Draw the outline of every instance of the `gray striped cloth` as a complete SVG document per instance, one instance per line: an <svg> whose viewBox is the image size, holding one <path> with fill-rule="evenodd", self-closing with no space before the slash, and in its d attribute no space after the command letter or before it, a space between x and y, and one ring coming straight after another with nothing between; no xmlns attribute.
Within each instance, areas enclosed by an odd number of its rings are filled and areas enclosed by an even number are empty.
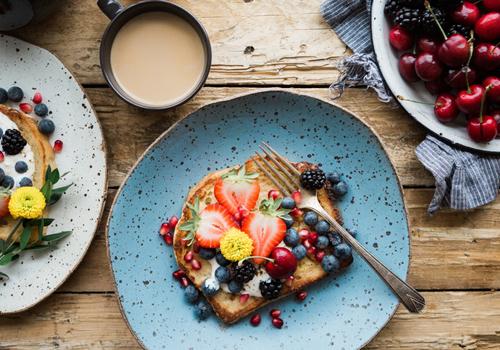
<svg viewBox="0 0 500 350"><path fill-rule="evenodd" d="M459 210L469 210L494 201L497 196L500 185L500 156L479 155L458 149L443 142L434 136L429 135L417 148L415 153L426 169L430 171L435 178L436 190L428 209L429 214L435 213L440 207L448 207ZM330 86L334 98L340 97L345 87L360 86L366 86L375 90L380 100L389 103L392 99L392 95L385 86L374 57L370 29L370 10L372 0L325 0L320 7L325 19L336 32L339 37L353 50L354 54L344 59L339 66L341 73L340 78Z"/></svg>

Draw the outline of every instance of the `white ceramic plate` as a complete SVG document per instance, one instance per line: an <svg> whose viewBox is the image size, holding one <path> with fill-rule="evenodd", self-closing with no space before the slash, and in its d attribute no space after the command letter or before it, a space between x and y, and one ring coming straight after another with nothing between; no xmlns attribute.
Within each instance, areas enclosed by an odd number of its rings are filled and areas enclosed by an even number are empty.
<svg viewBox="0 0 500 350"><path fill-rule="evenodd" d="M407 83L400 75L398 69L398 62L399 54L390 46L389 39L389 24L384 15L384 6L387 0L373 0L372 6L371 21L372 38L375 54L383 77L394 96L402 96L407 99L418 101L428 102L434 104L435 98L425 88L423 83ZM433 106L406 101L398 100L402 107L419 122L431 131L452 143L460 145L469 148L486 152L495 152L500 153L500 139L498 138L488 143L477 143L471 140L468 135L464 118L458 118L459 121L447 124L442 124L434 117Z"/></svg>
<svg viewBox="0 0 500 350"><path fill-rule="evenodd" d="M105 200L106 190L106 167L105 146L100 124L85 94L72 75L55 56L45 50L9 36L0 35L0 87L7 88L15 84L23 89L27 98L32 97L35 90L41 91L45 102L52 113L47 117L54 121L57 129L50 139L51 145L58 138L65 143L62 152L56 155L56 163L61 173L69 172L60 184L75 183L58 203L51 207L48 216L57 220L49 227L49 234L64 230L72 230L73 234L58 243L57 248L31 253L23 253L17 261L6 267L1 267L0 271L9 275L10 279L0 283L0 314L18 312L33 306L56 290L76 268L86 252L95 233Z"/></svg>

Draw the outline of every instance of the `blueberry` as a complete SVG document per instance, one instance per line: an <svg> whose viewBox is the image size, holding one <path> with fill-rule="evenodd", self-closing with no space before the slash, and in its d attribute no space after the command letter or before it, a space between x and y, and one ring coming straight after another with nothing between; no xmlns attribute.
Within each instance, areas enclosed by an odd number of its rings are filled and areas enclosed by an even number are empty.
<svg viewBox="0 0 500 350"><path fill-rule="evenodd" d="M16 102L20 102L24 96L24 93L22 89L16 86L14 86L8 89L8 97L11 101Z"/></svg>
<svg viewBox="0 0 500 350"><path fill-rule="evenodd" d="M343 181L340 181L340 182L334 185L332 189L333 192L335 196L339 198L343 196L348 192L348 188L347 184Z"/></svg>
<svg viewBox="0 0 500 350"><path fill-rule="evenodd" d="M352 249L349 245L345 243L341 243L334 247L334 251L333 252L335 256L341 260L346 260L350 258L352 254Z"/></svg>
<svg viewBox="0 0 500 350"><path fill-rule="evenodd" d="M5 174L4 170L0 168L0 183L2 183L5 176Z"/></svg>
<svg viewBox="0 0 500 350"><path fill-rule="evenodd" d="M312 227L318 223L318 217L316 213L312 211L309 211L305 213L304 217L304 221L307 225Z"/></svg>
<svg viewBox="0 0 500 350"><path fill-rule="evenodd" d="M55 125L54 124L51 120L47 119L43 119L38 122L38 128L41 133L45 135L49 135L53 133L55 129Z"/></svg>
<svg viewBox="0 0 500 350"><path fill-rule="evenodd" d="M293 248L292 247L292 252L297 259L297 260L301 260L306 257L307 251L307 250L305 246L301 244L299 245L298 245Z"/></svg>
<svg viewBox="0 0 500 350"><path fill-rule="evenodd" d="M2 138L3 134L3 130L4 129L0 128L0 138Z"/></svg>
<svg viewBox="0 0 500 350"><path fill-rule="evenodd" d="M294 222L294 220L291 215L286 214L281 217L285 222L287 229L293 226Z"/></svg>
<svg viewBox="0 0 500 350"><path fill-rule="evenodd" d="M335 256L331 255L325 255L321 261L321 265L324 271L328 273L340 271L340 262Z"/></svg>
<svg viewBox="0 0 500 350"><path fill-rule="evenodd" d="M14 179L10 176L5 176L2 181L1 186L5 188L13 188L14 184L15 184Z"/></svg>
<svg viewBox="0 0 500 350"><path fill-rule="evenodd" d="M185 288L184 293L184 295L185 299L188 303L193 304L198 300L199 294L198 290L193 285L189 285Z"/></svg>
<svg viewBox="0 0 500 350"><path fill-rule="evenodd" d="M325 249L329 244L329 239L325 236L319 236L315 244L315 246L319 249Z"/></svg>
<svg viewBox="0 0 500 350"><path fill-rule="evenodd" d="M352 237L356 238L358 236L358 232L355 230L347 230L351 235Z"/></svg>
<svg viewBox="0 0 500 350"><path fill-rule="evenodd" d="M343 242L343 240L341 236L336 232L333 232L328 234L328 239L329 237L330 242L334 247Z"/></svg>
<svg viewBox="0 0 500 350"><path fill-rule="evenodd" d="M318 234L322 235L327 234L330 228L330 226L328 222L324 220L320 220L315 226L315 230Z"/></svg>
<svg viewBox="0 0 500 350"><path fill-rule="evenodd" d="M24 177L20 180L19 185L21 187L28 187L33 185L32 180L26 177ZM54 194L51 195L54 196Z"/></svg>
<svg viewBox="0 0 500 350"><path fill-rule="evenodd" d="M241 291L243 286L242 285L240 282L233 280L231 280L228 284L228 288L231 293L235 294L240 292Z"/></svg>
<svg viewBox="0 0 500 350"><path fill-rule="evenodd" d="M217 279L213 278L207 278L204 282L201 288L202 292L207 296L209 297L213 296L219 291L220 287L220 285Z"/></svg>
<svg viewBox="0 0 500 350"><path fill-rule="evenodd" d="M41 103L36 105L35 104L34 110L35 114L40 117L45 117L48 113L48 108L45 104Z"/></svg>
<svg viewBox="0 0 500 350"><path fill-rule="evenodd" d="M287 197L283 198L281 205L282 208L287 209L291 209L295 208L296 204L294 200L290 197Z"/></svg>
<svg viewBox="0 0 500 350"><path fill-rule="evenodd" d="M216 253L215 258L218 264L222 266L228 266L231 262L224 257L220 251Z"/></svg>
<svg viewBox="0 0 500 350"><path fill-rule="evenodd" d="M200 320L204 320L208 318L211 314L212 313L212 309L210 305L204 300L201 300L196 306L196 307L194 311L196 317Z"/></svg>
<svg viewBox="0 0 500 350"><path fill-rule="evenodd" d="M17 161L15 164L15 168L16 172L21 173L25 173L28 169L28 165L23 161Z"/></svg>
<svg viewBox="0 0 500 350"><path fill-rule="evenodd" d="M336 184L340 182L341 180L340 174L336 172L330 172L332 173L328 173L326 179L333 184Z"/></svg>
<svg viewBox="0 0 500 350"><path fill-rule="evenodd" d="M7 102L8 98L8 94L6 90L2 88L0 88L0 103L4 103Z"/></svg>
<svg viewBox="0 0 500 350"><path fill-rule="evenodd" d="M205 248L200 248L199 253L198 253L200 257L206 260L210 260L210 259L214 258L215 254L215 249Z"/></svg>
<svg viewBox="0 0 500 350"><path fill-rule="evenodd" d="M290 247L294 247L298 245L300 242L300 237L298 233L295 229L291 228L286 231L286 235L284 239L284 243L288 246Z"/></svg>
<svg viewBox="0 0 500 350"><path fill-rule="evenodd" d="M230 280L231 276L230 272L228 268L223 266L219 266L215 271L215 276L220 283L226 283Z"/></svg>

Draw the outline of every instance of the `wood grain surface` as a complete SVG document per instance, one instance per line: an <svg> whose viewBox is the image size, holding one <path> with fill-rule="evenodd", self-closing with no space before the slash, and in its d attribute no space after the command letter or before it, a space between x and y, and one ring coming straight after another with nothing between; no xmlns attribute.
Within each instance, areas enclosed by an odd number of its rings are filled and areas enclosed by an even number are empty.
<svg viewBox="0 0 500 350"><path fill-rule="evenodd" d="M108 217L109 207L124 176L151 142L173 123L200 107L217 100L269 88L280 88L322 98L330 98L328 86L339 74L337 63L350 52L322 20L319 11L320 0L174 0L198 16L209 33L213 49L213 64L206 87L191 101L179 108L165 112L147 112L125 105L104 83L98 61L100 38L109 20L99 12L94 1L68 0L68 6L36 28L28 27L14 34L54 52L68 67L82 84L101 121L108 147L109 191L106 209L96 236L84 260L76 271L56 293L36 307L20 314L0 317L0 349L137 349L138 345L120 315L107 258L103 224ZM349 89L337 103L355 112L379 134L402 181L410 221L412 240L412 259L409 281L425 294L428 304L422 315L411 315L400 307L394 319L366 349L468 349L500 349L500 257L500 199L482 208L467 213L444 210L431 217L425 211L434 191L434 179L416 159L414 151L427 132L398 107L380 103L374 94L364 89Z"/></svg>

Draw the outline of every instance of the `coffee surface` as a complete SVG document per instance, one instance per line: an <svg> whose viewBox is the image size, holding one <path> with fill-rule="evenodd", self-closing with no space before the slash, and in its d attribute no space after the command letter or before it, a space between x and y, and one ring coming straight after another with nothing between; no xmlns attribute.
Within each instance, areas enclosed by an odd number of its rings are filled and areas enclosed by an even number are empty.
<svg viewBox="0 0 500 350"><path fill-rule="evenodd" d="M111 53L111 69L116 80L121 87L129 96L138 101L149 106L164 106L180 100L191 93L196 87L203 75L205 67L205 54L202 40L194 28L185 20L176 15L164 12L149 12L134 17L119 30L113 42Z"/></svg>

